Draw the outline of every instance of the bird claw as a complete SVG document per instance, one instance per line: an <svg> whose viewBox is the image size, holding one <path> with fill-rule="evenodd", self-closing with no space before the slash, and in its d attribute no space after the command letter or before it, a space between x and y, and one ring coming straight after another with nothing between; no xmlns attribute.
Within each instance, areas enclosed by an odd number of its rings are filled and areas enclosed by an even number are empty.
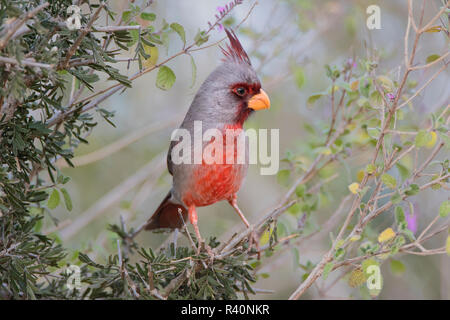
<svg viewBox="0 0 450 320"><path fill-rule="evenodd" d="M256 232L252 230L249 236L249 242L248 253L254 247L256 250L257 255L257 259L260 260L261 254L261 250L259 244L259 238Z"/></svg>
<svg viewBox="0 0 450 320"><path fill-rule="evenodd" d="M200 254L202 250L205 250L209 258L211 264L213 262L215 257L215 253L211 247L207 244L206 243L205 241L201 241L198 246L197 250L197 254Z"/></svg>

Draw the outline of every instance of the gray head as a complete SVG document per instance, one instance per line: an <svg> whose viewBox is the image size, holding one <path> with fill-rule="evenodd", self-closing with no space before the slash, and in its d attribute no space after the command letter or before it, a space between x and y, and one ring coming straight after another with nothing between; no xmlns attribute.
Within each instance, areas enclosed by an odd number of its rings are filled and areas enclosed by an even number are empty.
<svg viewBox="0 0 450 320"><path fill-rule="evenodd" d="M253 111L268 108L270 107L270 102L266 93L262 90L260 81L251 65L251 62L236 36L231 30L225 29L230 43L225 49L221 48L224 55L223 63L214 70L207 78L201 86L194 99L186 116L184 123L196 120L200 120L208 127L220 128L221 125L233 125L242 126L243 123Z"/></svg>

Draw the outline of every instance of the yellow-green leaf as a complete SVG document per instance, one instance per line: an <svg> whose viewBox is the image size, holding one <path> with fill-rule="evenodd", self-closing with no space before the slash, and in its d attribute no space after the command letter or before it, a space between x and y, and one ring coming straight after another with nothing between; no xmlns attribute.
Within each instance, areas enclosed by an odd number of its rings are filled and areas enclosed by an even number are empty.
<svg viewBox="0 0 450 320"><path fill-rule="evenodd" d="M311 96L307 99L307 107L312 108L315 102L316 101L324 95L321 93L318 94L315 94Z"/></svg>
<svg viewBox="0 0 450 320"><path fill-rule="evenodd" d="M289 184L290 170L284 169L282 170L280 170L277 175L277 180L280 185L286 186Z"/></svg>
<svg viewBox="0 0 450 320"><path fill-rule="evenodd" d="M301 89L305 82L305 74L303 68L299 66L295 67L293 74L294 73L295 82L296 82L298 88Z"/></svg>
<svg viewBox="0 0 450 320"><path fill-rule="evenodd" d="M191 64L192 78L192 82L190 88L192 88L195 84L196 79L197 75L197 67L194 59L191 55Z"/></svg>
<svg viewBox="0 0 450 320"><path fill-rule="evenodd" d="M176 32L179 36L183 42L183 44L186 44L186 40L184 27L181 25L177 23L172 23L171 25L170 23L170 28Z"/></svg>
<svg viewBox="0 0 450 320"><path fill-rule="evenodd" d="M436 54L433 54L429 56L426 59L426 63L430 63L440 58L440 55Z"/></svg>
<svg viewBox="0 0 450 320"><path fill-rule="evenodd" d="M140 15L140 17L144 20L150 21L154 21L156 19L156 15L154 13L142 12Z"/></svg>
<svg viewBox="0 0 450 320"><path fill-rule="evenodd" d="M155 46L151 46L144 44L143 43L143 47L146 54L150 56L148 59L143 59L143 63L142 64L146 69L154 66L157 62L159 54L158 48Z"/></svg>
<svg viewBox="0 0 450 320"><path fill-rule="evenodd" d="M324 266L322 275L324 280L326 280L333 267L333 263L331 262L328 263Z"/></svg>
<svg viewBox="0 0 450 320"><path fill-rule="evenodd" d="M353 288L359 287L365 283L366 282L366 278L361 268L357 268L359 269L354 269L350 274L350 276L348 282L349 286Z"/></svg>
<svg viewBox="0 0 450 320"><path fill-rule="evenodd" d="M362 182L363 178L364 178L365 174L364 170L359 170L357 173L357 180L358 182Z"/></svg>
<svg viewBox="0 0 450 320"><path fill-rule="evenodd" d="M382 182L387 186L392 189L395 189L397 184L397 182L395 178L389 174L385 173L381 176L381 178Z"/></svg>
<svg viewBox="0 0 450 320"><path fill-rule="evenodd" d="M419 148L424 146L431 142L432 138L432 134L424 130L420 130L417 134L415 138L415 146Z"/></svg>
<svg viewBox="0 0 450 320"><path fill-rule="evenodd" d="M390 265L391 272L395 275L400 275L404 273L406 269L406 268L402 262L398 260L391 260Z"/></svg>
<svg viewBox="0 0 450 320"><path fill-rule="evenodd" d="M378 241L381 243L388 241L394 238L396 234L393 229L389 227L390 228L385 229L382 233L381 232L378 238Z"/></svg>
<svg viewBox="0 0 450 320"><path fill-rule="evenodd" d="M372 164L368 164L366 167L366 169L365 169L368 174L372 174L376 172L376 166Z"/></svg>
<svg viewBox="0 0 450 320"><path fill-rule="evenodd" d="M156 82L156 86L161 89L164 90L169 90L173 85L176 79L176 77L174 73L169 67L165 66L161 66L158 72Z"/></svg>
<svg viewBox="0 0 450 320"><path fill-rule="evenodd" d="M450 201L448 200L447 200L443 202L442 203L439 209L439 213L441 217L447 217L449 215L450 211Z"/></svg>
<svg viewBox="0 0 450 320"><path fill-rule="evenodd" d="M268 230L267 230L261 235L260 240L260 246L263 246L268 243L270 238L271 232Z"/></svg>
<svg viewBox="0 0 450 320"><path fill-rule="evenodd" d="M63 195L64 200L65 204L66 207L68 211L71 211L73 207L71 198L69 194L65 188L61 188L61 192Z"/></svg>
<svg viewBox="0 0 450 320"><path fill-rule="evenodd" d="M355 182L351 184L348 187L348 188L352 194L357 194L359 190L359 184Z"/></svg>
<svg viewBox="0 0 450 320"><path fill-rule="evenodd" d="M431 27L426 30L425 31L425 32L430 33L440 32L442 29L442 27L440 26L435 26Z"/></svg>
<svg viewBox="0 0 450 320"><path fill-rule="evenodd" d="M430 133L431 136L431 140L424 146L427 148L431 148L435 145L437 140L437 136L436 132L432 131Z"/></svg>
<svg viewBox="0 0 450 320"><path fill-rule="evenodd" d="M54 209L59 205L60 201L60 197L59 193L57 189L53 189L53 190L48 200L47 205L49 209Z"/></svg>

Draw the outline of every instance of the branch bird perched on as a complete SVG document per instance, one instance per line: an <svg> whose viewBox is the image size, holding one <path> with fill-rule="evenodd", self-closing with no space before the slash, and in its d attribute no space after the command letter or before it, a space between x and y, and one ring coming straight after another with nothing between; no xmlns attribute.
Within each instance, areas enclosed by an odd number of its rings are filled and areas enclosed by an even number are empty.
<svg viewBox="0 0 450 320"><path fill-rule="evenodd" d="M230 141L225 138L226 129L242 129L245 121L254 110L266 109L270 107L270 102L268 96L261 88L261 83L251 65L250 60L233 31L225 29L229 42L225 48L221 48L224 55L223 63L210 74L201 86L194 99L180 127L189 131L192 137L194 133L194 121L201 121L203 130L216 129L224 134L222 149L226 149L226 144ZM237 205L237 193L247 172L248 164L248 158L242 163L228 163L224 161L217 162L187 163L175 164L172 158L172 150L179 141L172 141L169 148L167 159L168 172L173 176L173 184L172 188L146 224L145 229L150 230L162 228L181 228L183 224L180 212L185 222L187 217L193 226L199 242L199 251L203 242L199 231L196 207L207 206L226 199L238 214L246 226L251 226ZM248 144L234 143L232 153L243 152L248 155ZM216 143L214 139L203 143L203 151L210 143ZM224 159L227 152L223 152ZM238 151L237 148L246 148Z"/></svg>

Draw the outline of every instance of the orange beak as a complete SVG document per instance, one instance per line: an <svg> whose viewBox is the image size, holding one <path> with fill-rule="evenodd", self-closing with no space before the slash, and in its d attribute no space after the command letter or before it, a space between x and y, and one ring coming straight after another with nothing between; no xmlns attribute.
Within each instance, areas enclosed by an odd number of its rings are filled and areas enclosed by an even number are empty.
<svg viewBox="0 0 450 320"><path fill-rule="evenodd" d="M248 103L248 107L254 110L269 109L270 107L270 100L268 96L265 92L264 90L260 89L260 93L255 95L250 99Z"/></svg>

